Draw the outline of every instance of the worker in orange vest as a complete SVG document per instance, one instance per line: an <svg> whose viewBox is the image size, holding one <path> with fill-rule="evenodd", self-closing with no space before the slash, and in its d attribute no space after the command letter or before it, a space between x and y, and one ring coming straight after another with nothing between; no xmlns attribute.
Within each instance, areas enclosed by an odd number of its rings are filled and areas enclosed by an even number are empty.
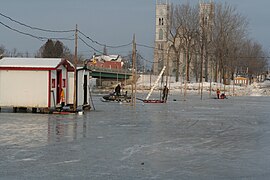
<svg viewBox="0 0 270 180"><path fill-rule="evenodd" d="M64 107L65 105L65 94L63 88L61 88L60 95L60 101L61 107Z"/></svg>

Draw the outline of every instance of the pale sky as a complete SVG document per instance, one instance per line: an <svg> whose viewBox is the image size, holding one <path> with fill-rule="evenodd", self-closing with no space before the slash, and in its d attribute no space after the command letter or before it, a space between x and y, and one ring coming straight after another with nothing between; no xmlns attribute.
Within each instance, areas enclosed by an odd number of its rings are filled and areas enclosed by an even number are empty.
<svg viewBox="0 0 270 180"><path fill-rule="evenodd" d="M155 6L156 0L1 0L0 12L3 14L28 25L44 29L57 30L64 30L75 29L75 25L78 24L79 30L91 38L100 43L115 46L130 43L135 32L137 43L149 46L154 46L155 28ZM223 0L222 3L226 2L237 7L237 10L249 20L249 26L250 38L261 43L266 51L269 52L270 40L268 34L270 27L269 21L270 13L269 8L270 4L270 0ZM46 42L27 36L18 33L10 30L0 24L0 45L5 46L9 50L15 48L20 52L28 52L32 55ZM53 37L75 38L73 33L46 33L39 31L35 31L17 24L1 16L0 17L0 22L20 31L38 36ZM95 52L79 40L78 52L87 58ZM141 55L147 59L153 60L153 49L142 47L136 47ZM124 56L128 54L132 47L112 49L108 48L109 54L120 54ZM92 43L89 39L85 39L84 36L80 35L88 44L100 51L103 51L103 47ZM72 52L74 51L74 41L62 41L65 45L69 47ZM174 4L179 4L187 2L187 0L168 0ZM192 4L200 2L198 0L189 0ZM217 0L214 2L220 2L221 0Z"/></svg>

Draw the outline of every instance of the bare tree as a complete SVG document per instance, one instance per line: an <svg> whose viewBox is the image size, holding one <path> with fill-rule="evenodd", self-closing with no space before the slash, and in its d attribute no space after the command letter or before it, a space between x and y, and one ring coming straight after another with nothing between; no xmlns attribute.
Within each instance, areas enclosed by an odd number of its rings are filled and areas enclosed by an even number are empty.
<svg viewBox="0 0 270 180"><path fill-rule="evenodd" d="M215 55L216 57L214 71L215 69L215 81L218 81L218 77L220 77L220 82L227 83L228 74L233 70L231 66L233 65L233 59L229 57L231 54L236 53L238 48L237 44L241 44L242 39L246 36L247 23L246 18L237 13L236 8L233 7L227 4L224 5L220 3L216 7L215 17L214 32L214 41Z"/></svg>
<svg viewBox="0 0 270 180"><path fill-rule="evenodd" d="M199 29L199 21L198 14L199 16L198 6L193 7L188 3L180 5L175 5L172 9L172 27L171 27L169 40L172 48L174 51L174 56L176 60L176 78L178 81L180 60L181 54L184 54L185 58L185 62L182 63L185 67L185 72L186 80L189 81L190 79L190 65L192 58L192 53L197 52L193 49L196 47L196 39L198 39Z"/></svg>
<svg viewBox="0 0 270 180"><path fill-rule="evenodd" d="M247 40L248 35L247 31L248 23L245 17L238 13L236 8L230 5L221 3L213 4L201 4L201 7L196 6L192 6L188 3L184 4L178 5L172 5L171 12L171 23L169 34L168 53L168 57L173 65L176 78L178 81L180 66L185 73L185 78L188 82L190 79L190 73L191 71L195 77L197 82L199 77L201 82L203 77L205 77L205 81L208 81L208 75L211 74L211 78L214 77L214 81L218 81L225 83L229 83L229 79L233 79L235 72L239 67L249 69L249 73L253 73L257 74L264 70L267 65L266 58L262 58L265 54L262 49L261 45ZM240 56L249 57L244 60ZM206 15L201 12L207 10Z"/></svg>
<svg viewBox="0 0 270 180"><path fill-rule="evenodd" d="M268 64L267 61L266 54L263 50L261 45L255 42L252 42L251 40L247 40L243 43L242 48L240 54L240 55L237 66L237 70L239 74L245 74L249 76L253 75L257 75L261 74L266 71L266 68Z"/></svg>
<svg viewBox="0 0 270 180"><path fill-rule="evenodd" d="M137 71L144 72L145 70L144 59L142 55L138 52L136 54L136 61ZM132 68L132 52L128 52L130 53L125 57L123 61L124 63L123 68L125 69Z"/></svg>
<svg viewBox="0 0 270 180"><path fill-rule="evenodd" d="M5 55L6 50L4 46L2 44L0 47L0 55L3 56Z"/></svg>

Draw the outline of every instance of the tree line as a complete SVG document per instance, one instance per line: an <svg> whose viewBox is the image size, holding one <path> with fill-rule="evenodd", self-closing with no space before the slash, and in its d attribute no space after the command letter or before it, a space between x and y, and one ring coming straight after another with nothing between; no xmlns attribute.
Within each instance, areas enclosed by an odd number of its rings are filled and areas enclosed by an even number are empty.
<svg viewBox="0 0 270 180"><path fill-rule="evenodd" d="M236 8L228 4L216 3L210 3L206 9L200 5L193 6L188 3L177 5L171 5L170 16L170 25L168 33L170 58L169 58L175 68L173 71L175 74L177 81L181 76L185 76L186 80L189 81L191 76L195 78L197 82L202 82L203 78L207 82L211 78L213 81L226 83L237 74L239 74L251 77L252 76L261 74L267 70L268 65L267 58L267 54L263 49L262 45L250 39L248 32L248 23L247 18L238 13Z"/></svg>

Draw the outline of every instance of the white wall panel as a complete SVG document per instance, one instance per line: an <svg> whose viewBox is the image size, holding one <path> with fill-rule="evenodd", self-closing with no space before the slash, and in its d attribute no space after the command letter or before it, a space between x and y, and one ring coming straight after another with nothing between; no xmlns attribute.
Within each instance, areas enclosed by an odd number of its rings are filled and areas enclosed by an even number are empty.
<svg viewBox="0 0 270 180"><path fill-rule="evenodd" d="M25 107L48 107L48 71L24 71L8 70L0 71L0 106L4 106Z"/></svg>

